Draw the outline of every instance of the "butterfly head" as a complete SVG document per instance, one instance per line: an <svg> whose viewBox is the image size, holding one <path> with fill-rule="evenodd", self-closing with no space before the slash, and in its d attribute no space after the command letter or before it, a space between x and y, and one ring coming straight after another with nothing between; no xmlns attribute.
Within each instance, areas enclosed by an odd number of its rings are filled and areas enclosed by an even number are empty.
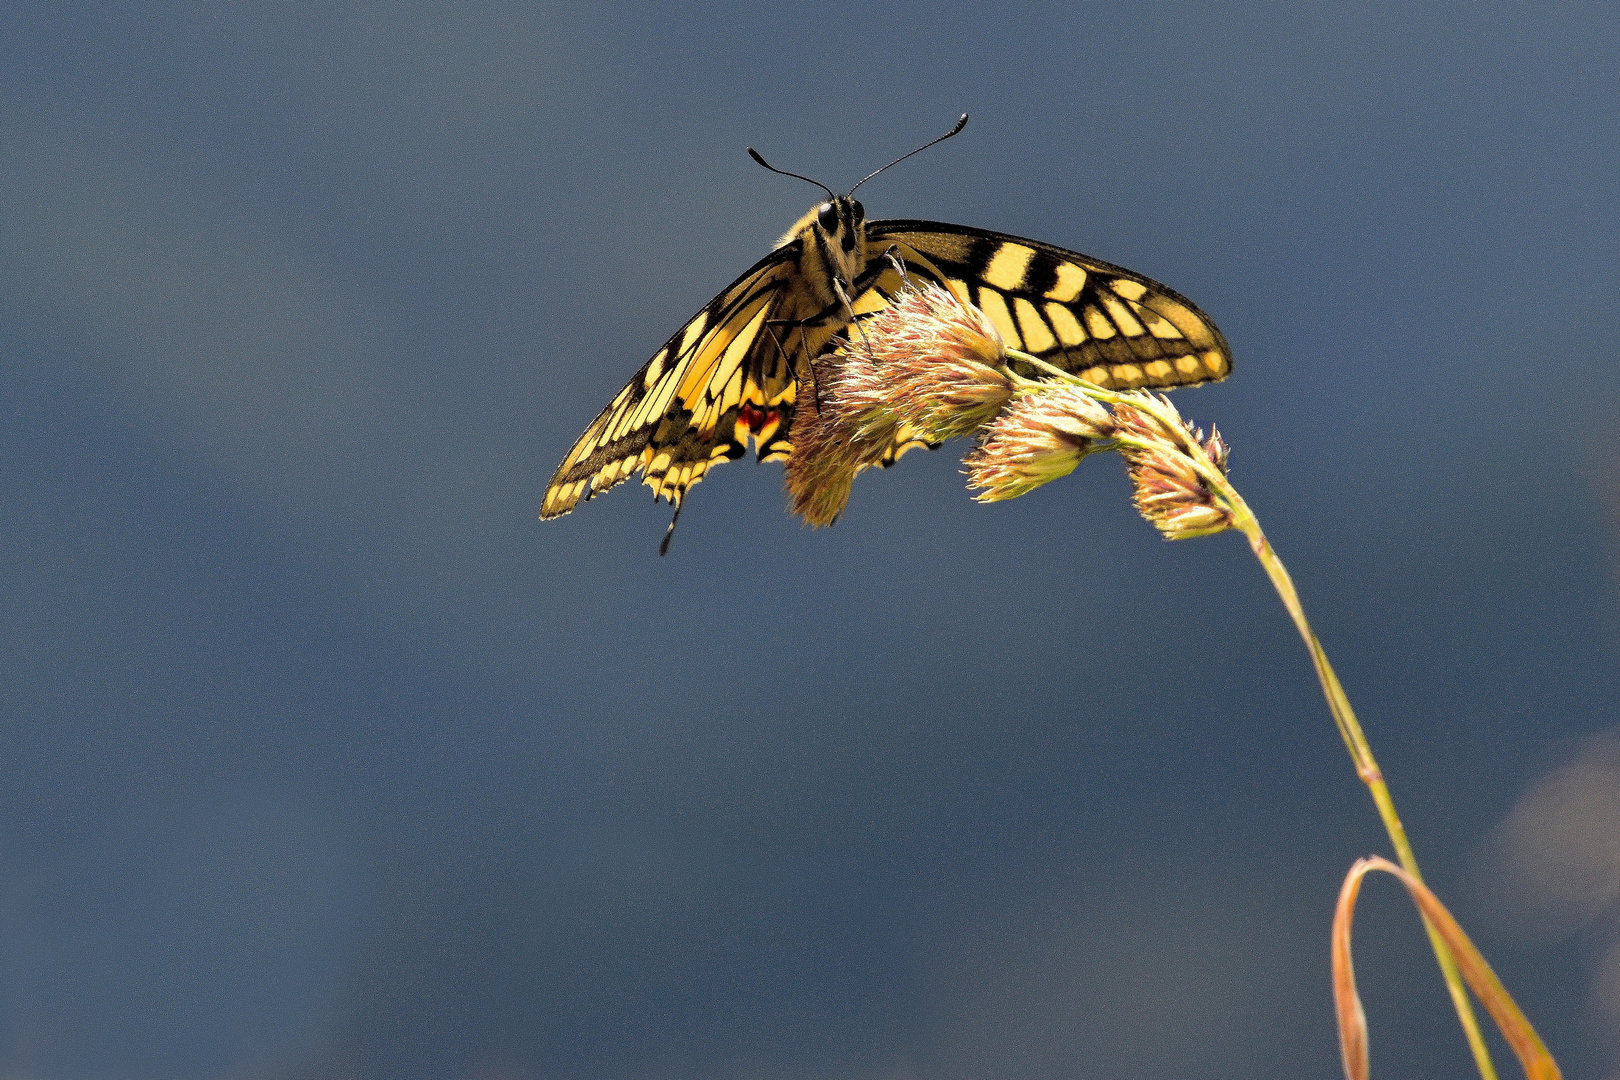
<svg viewBox="0 0 1620 1080"><path fill-rule="evenodd" d="M843 195L838 195L820 181L772 166L751 146L747 153L759 164L770 171L803 180L822 188L829 198L802 218L781 238L780 245L799 239L815 242L829 265L843 271L837 275L847 282L852 274L865 263L865 218L863 205L853 196L856 189L886 169L960 132L969 118L965 112L948 132L867 175Z"/></svg>
<svg viewBox="0 0 1620 1080"><path fill-rule="evenodd" d="M780 243L800 242L806 250L820 254L820 264L830 269L837 278L847 284L857 276L866 263L866 225L864 209L859 201L847 195L834 195L805 213L782 237Z"/></svg>
<svg viewBox="0 0 1620 1080"><path fill-rule="evenodd" d="M864 208L858 200L847 195L837 196L819 205L815 211L816 226L840 251L851 252L857 247L857 236L864 231Z"/></svg>

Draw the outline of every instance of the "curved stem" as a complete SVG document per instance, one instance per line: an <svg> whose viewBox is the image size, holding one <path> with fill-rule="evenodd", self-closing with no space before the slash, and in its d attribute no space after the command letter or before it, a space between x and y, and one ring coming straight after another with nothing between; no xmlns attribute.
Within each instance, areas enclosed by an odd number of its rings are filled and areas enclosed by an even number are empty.
<svg viewBox="0 0 1620 1080"><path fill-rule="evenodd" d="M1280 596L1308 650L1332 715L1361 778L1367 786L1402 866L1416 881L1423 881L1417 862L1385 781L1354 712L1320 642L1308 622L1290 576L1263 533L1255 516L1232 486L1221 475L1218 490L1234 511L1234 525L1246 535L1251 547ZM1426 914L1422 920L1482 1080L1497 1080L1496 1070L1453 954Z"/></svg>
<svg viewBox="0 0 1620 1080"><path fill-rule="evenodd" d="M1184 426L1182 420L1167 403L1151 394L1111 391L1087 382L1030 354L1008 349L1008 358L1024 362L1049 376L1081 386L1089 396L1106 404L1125 402L1156 417L1166 433L1177 440L1201 478L1226 502L1233 514L1233 527L1243 532L1285 606L1309 652L1332 716L1360 777L1367 786L1402 867L1417 881L1423 881L1418 864L1386 783L1347 696L1306 616L1290 575L1264 535L1253 512ZM1499 1080L1454 955L1426 914L1423 923L1482 1080ZM1019 380L1033 383L1050 380Z"/></svg>

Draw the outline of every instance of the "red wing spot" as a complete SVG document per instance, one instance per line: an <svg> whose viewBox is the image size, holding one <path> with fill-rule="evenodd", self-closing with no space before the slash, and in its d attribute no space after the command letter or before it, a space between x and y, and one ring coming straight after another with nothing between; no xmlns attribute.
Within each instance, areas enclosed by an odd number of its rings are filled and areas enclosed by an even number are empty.
<svg viewBox="0 0 1620 1080"><path fill-rule="evenodd" d="M756 432L761 430L770 422L780 420L781 415L779 410L759 407L751 403L746 403L741 406L738 418L738 423L745 426L751 431Z"/></svg>

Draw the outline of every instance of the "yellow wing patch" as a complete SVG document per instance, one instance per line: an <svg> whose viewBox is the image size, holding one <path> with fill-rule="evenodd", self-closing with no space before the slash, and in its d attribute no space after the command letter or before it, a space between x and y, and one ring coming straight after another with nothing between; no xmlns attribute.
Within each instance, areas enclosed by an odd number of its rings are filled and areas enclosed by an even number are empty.
<svg viewBox="0 0 1620 1080"><path fill-rule="evenodd" d="M1162 284L1115 265L1040 242L948 224L919 221L883 221L870 224L867 239L871 252L893 251L912 271L947 284L986 313L1011 346L1108 388L1171 387L1225 379L1232 371L1231 352L1219 330L1192 302Z"/></svg>

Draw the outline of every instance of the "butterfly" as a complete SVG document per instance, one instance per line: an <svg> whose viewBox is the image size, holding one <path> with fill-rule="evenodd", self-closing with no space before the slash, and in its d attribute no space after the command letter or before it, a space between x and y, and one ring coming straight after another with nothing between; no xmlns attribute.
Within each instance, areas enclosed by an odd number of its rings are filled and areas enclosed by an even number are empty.
<svg viewBox="0 0 1620 1080"><path fill-rule="evenodd" d="M675 506L677 520L686 494L715 464L743 456L752 444L759 461L783 460L792 453L791 432L798 396L809 391L813 360L847 340L852 326L884 308L906 286L932 281L985 312L1010 346L1107 388L1163 388L1222 380L1232 372L1232 355L1220 330L1194 303L1161 283L1113 264L1038 241L965 226L910 219L869 221L853 192L881 168L840 196L811 178L773 168L750 147L749 154L764 167L821 186L828 197L787 230L776 247L698 312L657 351L586 429L564 458L543 495L540 518L556 518L640 472L644 483ZM950 132L886 165L884 169L961 131L968 118L965 113ZM884 465L918 443L890 446ZM666 551L674 520L659 550Z"/></svg>

